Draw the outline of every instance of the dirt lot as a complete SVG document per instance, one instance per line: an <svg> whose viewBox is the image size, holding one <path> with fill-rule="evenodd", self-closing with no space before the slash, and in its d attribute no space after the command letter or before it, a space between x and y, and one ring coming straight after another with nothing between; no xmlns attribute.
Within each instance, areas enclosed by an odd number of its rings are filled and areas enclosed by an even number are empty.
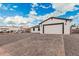
<svg viewBox="0 0 79 59"><path fill-rule="evenodd" d="M5 55L20 56L51 56L55 55L53 56L65 55L64 48L63 38L62 40L61 37L62 39L62 35L50 35L38 34L24 33L20 34L16 33L18 34L0 34L0 55Z"/></svg>
<svg viewBox="0 0 79 59"><path fill-rule="evenodd" d="M79 56L79 34L74 34L72 35L65 35L64 37L64 41L65 51L65 55L70 56Z"/></svg>
<svg viewBox="0 0 79 59"><path fill-rule="evenodd" d="M14 34L0 34L0 55L7 56L7 55L18 56L54 56L52 55L56 56L60 56L64 55L69 56L79 56L79 34L67 35L52 35L54 34L50 35L39 34L25 33L18 33Z"/></svg>

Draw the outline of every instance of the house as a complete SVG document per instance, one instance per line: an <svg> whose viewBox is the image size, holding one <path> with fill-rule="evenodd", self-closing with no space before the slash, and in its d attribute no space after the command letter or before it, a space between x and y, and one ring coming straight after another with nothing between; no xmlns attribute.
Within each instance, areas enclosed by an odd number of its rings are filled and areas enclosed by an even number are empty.
<svg viewBox="0 0 79 59"><path fill-rule="evenodd" d="M31 30L30 29L28 26L20 26L19 30L20 28L20 32L21 31L25 33L28 32L26 33L30 33Z"/></svg>
<svg viewBox="0 0 79 59"><path fill-rule="evenodd" d="M71 23L72 19L59 18L55 17L51 17L45 20L39 24L40 26L40 33L43 34L70 34L71 27Z"/></svg>
<svg viewBox="0 0 79 59"><path fill-rule="evenodd" d="M38 25L31 27L31 33L40 33L40 26Z"/></svg>
<svg viewBox="0 0 79 59"><path fill-rule="evenodd" d="M18 31L19 28L15 26L0 26L0 32L14 32Z"/></svg>
<svg viewBox="0 0 79 59"><path fill-rule="evenodd" d="M71 26L71 33L74 34L79 34L79 25L75 25L75 24Z"/></svg>
<svg viewBox="0 0 79 59"><path fill-rule="evenodd" d="M9 33L13 32L14 33L30 33L30 28L26 26L0 26L0 33Z"/></svg>
<svg viewBox="0 0 79 59"><path fill-rule="evenodd" d="M71 32L71 23L72 19L59 18L55 17L51 17L43 21L38 25L31 28L31 32L34 33L47 34L70 34Z"/></svg>

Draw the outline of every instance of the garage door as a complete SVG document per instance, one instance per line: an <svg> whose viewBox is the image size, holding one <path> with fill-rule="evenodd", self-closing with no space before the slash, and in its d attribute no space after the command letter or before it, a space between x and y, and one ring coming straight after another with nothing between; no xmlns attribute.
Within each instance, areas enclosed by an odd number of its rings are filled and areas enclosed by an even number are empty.
<svg viewBox="0 0 79 59"><path fill-rule="evenodd" d="M49 25L44 25L43 28L43 33L48 34L63 34L64 33L63 29L64 31L63 24L47 24Z"/></svg>

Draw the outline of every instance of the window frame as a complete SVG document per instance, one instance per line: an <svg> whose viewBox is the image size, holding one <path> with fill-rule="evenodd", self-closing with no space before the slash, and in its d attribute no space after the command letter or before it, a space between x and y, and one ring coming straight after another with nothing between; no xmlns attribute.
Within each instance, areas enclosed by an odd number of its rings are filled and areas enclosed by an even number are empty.
<svg viewBox="0 0 79 59"><path fill-rule="evenodd" d="M38 27L38 31L40 31L40 27Z"/></svg>
<svg viewBox="0 0 79 59"><path fill-rule="evenodd" d="M35 31L35 28L33 26L33 31Z"/></svg>

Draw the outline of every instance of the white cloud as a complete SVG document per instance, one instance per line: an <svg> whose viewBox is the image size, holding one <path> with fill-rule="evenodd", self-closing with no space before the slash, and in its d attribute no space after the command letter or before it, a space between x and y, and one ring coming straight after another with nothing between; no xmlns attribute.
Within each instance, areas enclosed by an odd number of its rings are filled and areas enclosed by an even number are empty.
<svg viewBox="0 0 79 59"><path fill-rule="evenodd" d="M37 15L36 17L37 13L34 8L34 7L38 5L37 3L33 3L32 6L31 10L28 15L28 18L30 22L34 19L36 19Z"/></svg>
<svg viewBox="0 0 79 59"><path fill-rule="evenodd" d="M3 23L3 19L5 18L1 17L0 18L0 23Z"/></svg>
<svg viewBox="0 0 79 59"><path fill-rule="evenodd" d="M32 8L29 14L28 13L28 18L31 25L31 21L32 22L35 20L40 21L38 20L42 21L46 19L51 16L52 16L53 13L47 14L43 16L37 16L37 13L34 9L35 6L37 6L39 5L36 3L32 5ZM46 7L42 5L38 6L40 7L45 8L49 8L51 6Z"/></svg>
<svg viewBox="0 0 79 59"><path fill-rule="evenodd" d="M37 14L35 10L33 9L35 8L32 8L28 15L29 22L31 22L35 19L38 17L36 16Z"/></svg>
<svg viewBox="0 0 79 59"><path fill-rule="evenodd" d="M32 7L35 7L39 5L36 3L32 3Z"/></svg>
<svg viewBox="0 0 79 59"><path fill-rule="evenodd" d="M56 10L53 14L52 12L52 16L57 16L65 14L67 11L72 11L78 9L73 7L76 5L79 5L78 3L52 3L52 8L55 8Z"/></svg>
<svg viewBox="0 0 79 59"><path fill-rule="evenodd" d="M46 9L47 9L51 7L50 4L48 7L41 5L39 6Z"/></svg>
<svg viewBox="0 0 79 59"><path fill-rule="evenodd" d="M54 3L52 4L56 7L53 7L57 10L53 13L55 15L53 16L58 16L64 14L68 11L69 11L73 10L74 6L74 4L70 3Z"/></svg>
<svg viewBox="0 0 79 59"><path fill-rule="evenodd" d="M2 7L2 4L0 2L0 7Z"/></svg>
<svg viewBox="0 0 79 59"><path fill-rule="evenodd" d="M50 17L51 17L53 13L47 14L43 16L37 16L37 13L34 9L33 7L32 10L29 12L28 17L29 23L27 23L31 25L29 26L35 25L31 23L35 20L40 21L38 20L42 21L45 20ZM41 7L47 8L49 7L45 7L43 6ZM40 22L39 21L39 23L40 23Z"/></svg>
<svg viewBox="0 0 79 59"><path fill-rule="evenodd" d="M65 14L68 10L69 11L75 10L74 6L78 4L70 3L53 3L52 6L52 8L55 8L57 10L54 12L50 13L43 16L36 16L37 14L34 9L29 13L29 17L30 21L33 21L37 19L37 20L41 20L41 21L45 20L50 17L57 17L57 16ZM47 7L46 7L42 5L40 5L40 7L45 8L49 8L51 6ZM33 7L37 6L37 4L34 4Z"/></svg>
<svg viewBox="0 0 79 59"><path fill-rule="evenodd" d="M37 15L36 11L35 11L33 7L29 13L30 16Z"/></svg>
<svg viewBox="0 0 79 59"><path fill-rule="evenodd" d="M67 4L63 3L58 3L54 4L56 3L52 4L56 7L54 7L56 10L56 11L45 15L43 16L37 16L37 13L34 9L35 8L32 8L32 10L29 12L28 17L28 18L20 16L11 17L7 17L4 22L6 23L10 21L14 22L15 23L25 23L30 26L36 25L32 23L34 20L38 20L37 21L41 20L41 21L45 20L50 17L56 17L60 15L64 14L68 11L74 10L75 8L73 7L77 4L71 4L73 3L68 4L67 2ZM38 5L36 4L35 3L32 7L34 7ZM48 8L49 7L41 6L44 8ZM73 17L74 16L70 17L73 18ZM51 7L53 8L53 6ZM77 15L76 17L78 17Z"/></svg>
<svg viewBox="0 0 79 59"><path fill-rule="evenodd" d="M69 19L73 19L74 17L75 16L70 16Z"/></svg>
<svg viewBox="0 0 79 59"><path fill-rule="evenodd" d="M18 24L23 23L27 23L28 22L27 18L25 18L21 16L16 16L14 17L9 17L5 18L4 22L6 23L10 22L10 21L15 23Z"/></svg>
<svg viewBox="0 0 79 59"><path fill-rule="evenodd" d="M72 23L70 24L79 24L79 12L78 14L74 16L71 16L68 18L72 19Z"/></svg>
<svg viewBox="0 0 79 59"><path fill-rule="evenodd" d="M2 19L4 18L0 16L0 19Z"/></svg>
<svg viewBox="0 0 79 59"><path fill-rule="evenodd" d="M29 12L28 17L17 16L13 17L8 17L4 19L4 23L12 22L16 24L14 25L24 23L28 25L29 26L33 26L35 24L32 24L33 21L37 19L38 21L40 18L39 16L38 18L36 11L32 8L33 9Z"/></svg>
<svg viewBox="0 0 79 59"><path fill-rule="evenodd" d="M79 10L79 8L75 7L74 6L74 10Z"/></svg>
<svg viewBox="0 0 79 59"><path fill-rule="evenodd" d="M17 8L19 6L14 5L13 8Z"/></svg>
<svg viewBox="0 0 79 59"><path fill-rule="evenodd" d="M4 10L8 10L8 7L3 5L3 6L0 8Z"/></svg>
<svg viewBox="0 0 79 59"><path fill-rule="evenodd" d="M0 9L3 10L8 10L9 8L9 6L5 6L5 5L0 3Z"/></svg>
<svg viewBox="0 0 79 59"><path fill-rule="evenodd" d="M26 25L30 27L35 26L34 24L30 23L29 23Z"/></svg>
<svg viewBox="0 0 79 59"><path fill-rule="evenodd" d="M50 5L47 7L43 5L40 5L40 6L36 3L32 3L32 8L39 6L39 7L47 9L51 7Z"/></svg>
<svg viewBox="0 0 79 59"><path fill-rule="evenodd" d="M12 11L15 9L11 8L9 9Z"/></svg>
<svg viewBox="0 0 79 59"><path fill-rule="evenodd" d="M56 17L62 15L64 15L67 11L71 11L79 9L74 7L75 5L79 5L79 4L73 3L54 3L53 5L52 3L52 8L55 8L57 10L53 12L45 15L43 16L39 16L33 15L31 18L32 21L36 19L39 20L43 21L44 20L45 20L50 17ZM71 15L70 19L74 17L75 17L76 20L76 17L79 17L79 16L72 16ZM41 7L46 8L44 6ZM37 12L32 11L35 12L33 14ZM30 16L30 15L29 14L29 16ZM33 20L33 18L34 18L34 19Z"/></svg>
<svg viewBox="0 0 79 59"><path fill-rule="evenodd" d="M30 18L28 19L32 19L29 21L34 21L35 19L43 21L44 20L45 20L50 17L56 17L64 14L68 11L70 11L77 10L73 7L78 4L68 3L55 3L52 5L56 6L54 7L56 10L56 11L45 15L43 16L38 16L34 15L37 13L33 10L32 12L34 13L30 13L29 16ZM42 6L42 7L46 8L43 6ZM52 7L53 9L53 6ZM72 18L72 17L71 16L71 18Z"/></svg>
<svg viewBox="0 0 79 59"><path fill-rule="evenodd" d="M74 16L69 17L72 19L76 19L79 18L79 14L77 14Z"/></svg>
<svg viewBox="0 0 79 59"><path fill-rule="evenodd" d="M52 7L53 9L53 6L55 6L54 9L55 7L56 11L45 15L43 16L34 16L32 17L36 17L37 20L41 20L42 21L50 17L56 17L60 15L64 14L68 11L70 11L75 10L74 6L78 4L66 3L54 3Z"/></svg>

